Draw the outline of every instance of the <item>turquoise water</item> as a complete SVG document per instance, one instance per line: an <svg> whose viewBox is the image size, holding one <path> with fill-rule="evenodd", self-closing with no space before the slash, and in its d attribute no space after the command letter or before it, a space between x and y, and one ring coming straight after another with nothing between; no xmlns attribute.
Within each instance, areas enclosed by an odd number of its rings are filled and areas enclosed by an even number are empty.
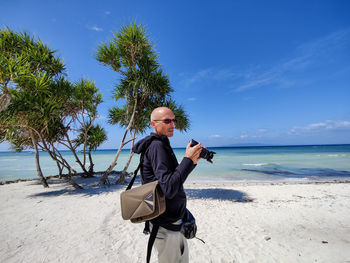
<svg viewBox="0 0 350 263"><path fill-rule="evenodd" d="M346 180L350 180L350 145L325 145L321 146L289 146L224 148L207 148L216 152L212 164L202 159L196 168L191 174L188 179L190 181L212 181L216 182L225 181L271 181L280 180L285 181L298 180L314 180L319 181ZM36 171L34 154L30 152L15 153L11 152L0 152L0 181L23 179L36 178ZM95 171L102 171L106 169L112 161L116 152L112 150L99 150L94 153ZM53 175L57 175L57 168L55 163L49 157L47 153L40 153L40 159L42 170L45 176ZM128 158L129 150L123 150L120 156L115 170L122 170ZM81 171L75 162L71 153L65 151L64 155L77 171ZM139 159L138 155L135 155L130 166L129 171L133 171L136 167ZM174 151L180 162L185 152L185 149L175 149Z"/></svg>

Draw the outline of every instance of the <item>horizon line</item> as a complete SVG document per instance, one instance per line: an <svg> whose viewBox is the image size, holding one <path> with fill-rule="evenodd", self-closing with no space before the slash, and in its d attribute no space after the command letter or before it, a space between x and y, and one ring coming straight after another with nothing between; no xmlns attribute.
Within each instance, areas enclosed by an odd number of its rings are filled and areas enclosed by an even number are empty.
<svg viewBox="0 0 350 263"><path fill-rule="evenodd" d="M206 148L244 148L263 147L292 147L313 146L343 146L350 145L350 143L346 143L328 144L256 144L252 143L250 146L248 142L246 145L242 144L243 145L237 144L230 145L224 146L209 146ZM108 148L105 149L97 149L94 151L118 151L118 149ZM7 150L7 151L0 150L0 152L16 153L16 151ZM186 149L186 147L171 147L174 149ZM34 150L24 150L17 153L24 152L34 152ZM60 150L63 152L72 152L69 150ZM121 150L130 150L130 148L124 148ZM82 150L78 150L75 152L82 152ZM41 150L38 152L46 152Z"/></svg>

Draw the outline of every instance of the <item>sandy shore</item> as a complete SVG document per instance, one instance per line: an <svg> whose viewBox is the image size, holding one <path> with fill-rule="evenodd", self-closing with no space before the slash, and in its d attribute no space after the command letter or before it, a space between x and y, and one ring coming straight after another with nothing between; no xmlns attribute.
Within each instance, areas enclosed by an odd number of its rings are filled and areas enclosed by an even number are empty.
<svg viewBox="0 0 350 263"><path fill-rule="evenodd" d="M188 207L196 217L198 228L197 236L205 240L205 244L195 239L189 241L190 253L190 262L346 262L350 262L350 183L298 184L260 184L203 185L193 184L186 184L188 198ZM114 186L107 188L92 188L85 179L86 190L72 191L67 184L55 179L50 179L51 188L45 189L35 181L23 182L0 186L0 262L145 262L147 237L142 233L143 225L130 223L121 219L119 196L125 186ZM156 253L152 254L152 262L156 262Z"/></svg>

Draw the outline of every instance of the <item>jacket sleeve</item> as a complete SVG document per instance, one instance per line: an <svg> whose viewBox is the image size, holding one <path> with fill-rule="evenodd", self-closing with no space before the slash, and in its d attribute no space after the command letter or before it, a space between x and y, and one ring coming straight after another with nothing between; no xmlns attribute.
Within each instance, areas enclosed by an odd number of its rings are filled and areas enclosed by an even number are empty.
<svg viewBox="0 0 350 263"><path fill-rule="evenodd" d="M151 162L152 167L154 174L157 179L160 186L166 198L171 199L175 196L180 189L190 173L195 167L192 160L186 157L183 158L181 162L173 172L170 168L171 166L169 155L170 153L159 143L152 143L148 152L148 156Z"/></svg>

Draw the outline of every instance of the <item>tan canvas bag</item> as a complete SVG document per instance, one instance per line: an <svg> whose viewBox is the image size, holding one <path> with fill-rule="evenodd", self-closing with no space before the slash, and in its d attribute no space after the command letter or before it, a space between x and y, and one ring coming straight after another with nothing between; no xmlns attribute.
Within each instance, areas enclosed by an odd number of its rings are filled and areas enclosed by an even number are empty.
<svg viewBox="0 0 350 263"><path fill-rule="evenodd" d="M142 165L144 156L144 152L141 153L140 162L137 168L134 173L134 175L127 188L124 192L122 192L120 196L122 215L123 220L131 220L132 223L140 223L155 218L165 212L166 208L166 204L165 197L160 188L157 181L151 182L131 189L137 175L138 171ZM149 144L152 142L150 140Z"/></svg>
<svg viewBox="0 0 350 263"><path fill-rule="evenodd" d="M165 197L160 188L158 184L158 180L153 182L149 183L122 192L120 196L122 213L122 218L125 220L131 220L132 223L140 223L154 218L165 212Z"/></svg>

